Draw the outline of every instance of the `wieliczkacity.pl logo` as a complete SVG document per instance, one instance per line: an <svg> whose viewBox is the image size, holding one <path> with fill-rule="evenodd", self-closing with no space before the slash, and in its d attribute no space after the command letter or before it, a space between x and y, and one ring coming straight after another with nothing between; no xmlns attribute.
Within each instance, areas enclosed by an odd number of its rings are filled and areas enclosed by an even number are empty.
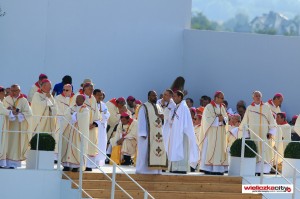
<svg viewBox="0 0 300 199"><path fill-rule="evenodd" d="M293 193L293 185L281 184L264 185L258 184L254 184L250 185L242 185L242 193L286 193L290 194Z"/></svg>

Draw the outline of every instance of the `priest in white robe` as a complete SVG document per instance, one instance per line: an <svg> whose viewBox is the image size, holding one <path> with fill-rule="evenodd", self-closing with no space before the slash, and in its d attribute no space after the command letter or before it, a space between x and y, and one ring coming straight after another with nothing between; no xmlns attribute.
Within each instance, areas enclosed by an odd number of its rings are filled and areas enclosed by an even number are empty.
<svg viewBox="0 0 300 199"><path fill-rule="evenodd" d="M90 112L86 105L84 105L85 97L84 95L80 94L76 96L76 103L73 107L67 108L64 115L69 122L63 121L62 153L61 162L64 167L63 171L69 171L78 172L80 165L80 154L81 144L83 144L83 154L87 154L89 133L90 121L89 122L90 116ZM83 168L86 166L86 158L84 158ZM80 135L81 132L83 136Z"/></svg>
<svg viewBox="0 0 300 199"><path fill-rule="evenodd" d="M168 157L169 161L169 171L173 173L178 173L185 174L190 171L190 166L194 169L196 168L198 161L199 154L198 153L198 148L196 142L196 138L193 124L191 116L190 111L186 103L183 99L184 95L181 91L177 90L174 94L173 98L176 104L176 108L170 112L169 119L165 121L165 125L169 125L169 131L163 131L164 142Z"/></svg>
<svg viewBox="0 0 300 199"><path fill-rule="evenodd" d="M201 126L202 114L197 114L197 109L193 107L191 107L190 110L193 122L194 130L196 139L196 143L198 148L198 155L197 170L199 170L200 160L200 154L201 156L200 149L200 140ZM191 172L195 172L196 171L195 168L191 167Z"/></svg>
<svg viewBox="0 0 300 199"><path fill-rule="evenodd" d="M28 95L28 99L29 103L31 103L33 96L35 93L36 92L41 89L41 85L43 80L46 79L48 79L47 75L43 74L40 74L39 76L39 80L32 86Z"/></svg>
<svg viewBox="0 0 300 199"><path fill-rule="evenodd" d="M63 87L63 92L55 97L55 100L57 108L57 116L64 116L66 110L75 105L75 99L71 84L65 84ZM57 154L58 150L57 145L58 147L59 140L60 124L58 119L56 123L56 128L54 137L56 142L56 153ZM57 156L58 155L56 155L55 160L57 160Z"/></svg>
<svg viewBox="0 0 300 199"><path fill-rule="evenodd" d="M88 143L88 155L89 159L87 161L86 167L86 171L92 171L93 168L96 168L96 157L99 153L98 148L97 150L98 142L98 128L100 125L100 121L102 120L102 116L99 111L97 102L93 94L94 87L92 83L86 83L83 87L83 92L85 96L85 100L84 105L86 105L90 112L90 121L89 139L92 143Z"/></svg>
<svg viewBox="0 0 300 199"><path fill-rule="evenodd" d="M42 82L41 87L33 96L33 98L31 104L32 112L34 117L32 119L32 131L35 133L39 132L40 133L50 133L54 136L56 125L56 121L55 117L57 113L57 109L55 100L50 92L51 90L51 83L48 79L44 79Z"/></svg>
<svg viewBox="0 0 300 199"><path fill-rule="evenodd" d="M229 117L229 123L228 130L226 135L227 143L227 148L228 154L230 157L230 148L233 143L238 137L239 130L239 126L241 122L241 116L238 114L234 114L230 116Z"/></svg>
<svg viewBox="0 0 300 199"><path fill-rule="evenodd" d="M63 86L63 90L62 94L56 96L55 99L57 107L57 115L60 116L64 115L64 114L68 108L73 107L75 104L76 97L75 99L74 94L72 89L72 85L70 84L66 84Z"/></svg>
<svg viewBox="0 0 300 199"><path fill-rule="evenodd" d="M15 117L12 112L12 110L9 110L5 108L1 100L0 101L0 168L3 168L7 166L6 162L7 140L7 131L9 126L8 125L8 118L11 117L9 118ZM1 89L0 92L2 92Z"/></svg>
<svg viewBox="0 0 300 199"><path fill-rule="evenodd" d="M201 129L200 136L200 148L201 152L200 163L200 170L204 171L205 174L220 175L224 175L224 172L228 170L228 158L227 151L226 134L228 127L228 118L226 110L223 104L224 96L223 92L217 91L214 96L214 100L207 104L204 110L202 117Z"/></svg>
<svg viewBox="0 0 300 199"><path fill-rule="evenodd" d="M171 89L166 89L163 94L163 98L158 100L157 103L162 108L164 115L164 121L167 121L171 119L171 113L176 107L176 105L173 99L172 100L174 93ZM166 132L170 131L170 125L166 125L166 122L164 122L163 128L163 132Z"/></svg>
<svg viewBox="0 0 300 199"><path fill-rule="evenodd" d="M136 167L136 174L162 174L162 169L166 169L168 165L168 162L165 148L163 140L162 129L162 125L163 113L159 105L156 104L157 100L157 95L155 91L148 91L148 102L142 105L139 111L138 122L138 151Z"/></svg>
<svg viewBox="0 0 300 199"><path fill-rule="evenodd" d="M104 97L104 92L98 89L93 90L93 94L97 102L97 104L99 111L101 115L100 125L98 127L98 147L100 150L97 156L96 157L96 164L99 166L103 166L105 163L106 156L103 154L106 154L107 142L107 130L106 132L107 126L107 122L110 116L110 114L106 105L103 101Z"/></svg>
<svg viewBox="0 0 300 199"><path fill-rule="evenodd" d="M256 140L258 139L252 132L254 132L270 146L272 146L272 139L276 134L276 123L272 113L270 107L266 105L262 102L262 93L259 91L254 91L252 96L253 98L253 103L247 107L246 112L239 128L239 131L242 132L245 124L252 130L248 132L250 139ZM272 150L268 146L264 146L265 151L262 151L262 142L255 141L259 155L263 155L261 154L264 153L265 163L261 162L259 157L257 157L256 172L257 174L261 173L261 168L263 164L263 173L270 173L273 155Z"/></svg>
<svg viewBox="0 0 300 199"><path fill-rule="evenodd" d="M120 120L120 114L124 112L126 112L131 116L132 116L131 112L127 109L126 104L125 98L121 97L117 98L119 99L114 98L110 100L106 103L106 105L110 114L110 116L108 120L108 126L107 139L109 140L113 137L114 137L113 133L116 127ZM108 154L110 154L109 152L108 150Z"/></svg>
<svg viewBox="0 0 300 199"><path fill-rule="evenodd" d="M7 149L7 167L14 168L21 167L21 161L26 160L26 153L29 148L29 137L30 137L28 133L20 133L22 132L26 132L29 130L30 120L32 113L31 109L27 100L21 92L20 86L16 84L11 86L11 94L5 98L3 103L6 108L12 110L17 115L14 117L9 117L9 130L7 140L8 140ZM9 131L22 131L19 133L13 133Z"/></svg>
<svg viewBox="0 0 300 199"><path fill-rule="evenodd" d="M123 160L121 164L124 165L131 165L132 163L131 158L136 155L137 143L137 121L134 119L130 118L130 115L125 112L121 114L120 122L117 128L115 136L110 140L112 147L119 145L121 145L121 154L123 155L122 160Z"/></svg>
<svg viewBox="0 0 300 199"><path fill-rule="evenodd" d="M282 112L281 113L277 113L276 121L277 123L277 132L275 136L274 137L274 148L280 155L284 157L284 151L286 147L291 141L291 127L288 123L286 119L286 113ZM274 164L276 167L276 163L280 165L281 164L282 164L283 159L275 154L274 155Z"/></svg>
<svg viewBox="0 0 300 199"><path fill-rule="evenodd" d="M284 98L283 99L283 95L280 93L276 93L273 98L274 99L269 99L265 104L270 108L274 117L275 118L276 118L276 114L281 112L281 108L280 108Z"/></svg>

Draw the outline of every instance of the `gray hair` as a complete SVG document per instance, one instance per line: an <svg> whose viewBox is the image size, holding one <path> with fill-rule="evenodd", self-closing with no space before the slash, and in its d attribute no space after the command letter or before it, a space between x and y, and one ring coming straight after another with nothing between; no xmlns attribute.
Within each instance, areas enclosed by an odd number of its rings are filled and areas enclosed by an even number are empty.
<svg viewBox="0 0 300 199"><path fill-rule="evenodd" d="M252 96L253 98L255 94L259 94L262 98L262 93L261 92L256 90L257 91L253 91Z"/></svg>
<svg viewBox="0 0 300 199"><path fill-rule="evenodd" d="M20 85L16 84L11 85L11 88L19 88L17 89L21 90Z"/></svg>

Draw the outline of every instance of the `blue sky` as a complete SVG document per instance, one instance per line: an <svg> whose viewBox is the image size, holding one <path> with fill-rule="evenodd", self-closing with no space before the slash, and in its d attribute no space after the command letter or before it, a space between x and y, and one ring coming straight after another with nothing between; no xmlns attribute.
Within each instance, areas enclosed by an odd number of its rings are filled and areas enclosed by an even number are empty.
<svg viewBox="0 0 300 199"><path fill-rule="evenodd" d="M243 13L248 15L251 19L264 13L268 13L270 10L281 13L289 18L293 18L295 15L300 14L300 0L193 0L193 11L200 11L204 14L210 19L217 21L225 21L232 17L238 13Z"/></svg>

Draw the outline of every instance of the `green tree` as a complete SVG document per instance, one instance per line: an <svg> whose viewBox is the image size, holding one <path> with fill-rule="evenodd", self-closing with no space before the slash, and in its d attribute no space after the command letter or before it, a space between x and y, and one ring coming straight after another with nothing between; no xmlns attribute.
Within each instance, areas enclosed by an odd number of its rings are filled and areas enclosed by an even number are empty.
<svg viewBox="0 0 300 199"><path fill-rule="evenodd" d="M237 32L250 32L249 18L246 14L240 13L239 13L235 15L235 17L230 19L223 24L224 30L228 31Z"/></svg>
<svg viewBox="0 0 300 199"><path fill-rule="evenodd" d="M258 30L254 32L260 34L261 34L276 35L277 33L277 31L275 29L271 28L266 28L268 29Z"/></svg>
<svg viewBox="0 0 300 199"><path fill-rule="evenodd" d="M198 12L194 14L191 21L191 25L192 29L207 30L218 30L219 28L219 24L217 22L211 21L204 15L200 12Z"/></svg>

